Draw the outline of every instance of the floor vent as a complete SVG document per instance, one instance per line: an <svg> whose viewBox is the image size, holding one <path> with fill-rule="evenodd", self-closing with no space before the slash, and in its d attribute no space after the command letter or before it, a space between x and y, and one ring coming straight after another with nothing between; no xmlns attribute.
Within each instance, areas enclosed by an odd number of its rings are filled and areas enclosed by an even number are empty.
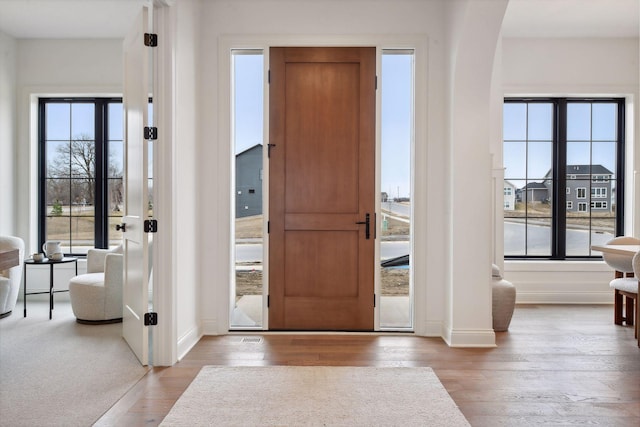
<svg viewBox="0 0 640 427"><path fill-rule="evenodd" d="M258 343L262 343L263 339L262 337L243 337L241 341L243 343L253 343L257 344Z"/></svg>

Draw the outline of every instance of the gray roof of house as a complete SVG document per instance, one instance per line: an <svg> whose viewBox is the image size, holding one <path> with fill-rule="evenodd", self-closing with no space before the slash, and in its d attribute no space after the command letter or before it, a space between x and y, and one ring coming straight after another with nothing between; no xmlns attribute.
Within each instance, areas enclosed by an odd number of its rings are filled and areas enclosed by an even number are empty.
<svg viewBox="0 0 640 427"><path fill-rule="evenodd" d="M262 149L262 144L258 143L258 144L248 148L241 152L236 154L236 157L238 157L244 154L254 150L258 148Z"/></svg>
<svg viewBox="0 0 640 427"><path fill-rule="evenodd" d="M540 189L547 189L543 182L531 182L522 187L523 190Z"/></svg>
<svg viewBox="0 0 640 427"><path fill-rule="evenodd" d="M611 175L614 173L609 170L603 166L599 164L593 165L567 165L566 170L567 175ZM549 170L545 176L547 177L551 176L551 170Z"/></svg>
<svg viewBox="0 0 640 427"><path fill-rule="evenodd" d="M578 175L581 174L586 175L590 173L593 175L614 174L602 165L597 164L595 165L567 165L566 170L568 174L574 174Z"/></svg>

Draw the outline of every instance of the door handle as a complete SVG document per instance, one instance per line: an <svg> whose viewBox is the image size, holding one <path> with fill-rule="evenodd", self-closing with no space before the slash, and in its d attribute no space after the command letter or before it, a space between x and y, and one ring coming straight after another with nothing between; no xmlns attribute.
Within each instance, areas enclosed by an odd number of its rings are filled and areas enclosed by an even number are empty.
<svg viewBox="0 0 640 427"><path fill-rule="evenodd" d="M116 228L117 232L118 231L126 232L126 223L121 223L123 224L116 224L115 228Z"/></svg>
<svg viewBox="0 0 640 427"><path fill-rule="evenodd" d="M360 221L355 223L358 224L364 224L365 226L365 237L366 239L370 239L370 215L368 212L365 216L365 221Z"/></svg>

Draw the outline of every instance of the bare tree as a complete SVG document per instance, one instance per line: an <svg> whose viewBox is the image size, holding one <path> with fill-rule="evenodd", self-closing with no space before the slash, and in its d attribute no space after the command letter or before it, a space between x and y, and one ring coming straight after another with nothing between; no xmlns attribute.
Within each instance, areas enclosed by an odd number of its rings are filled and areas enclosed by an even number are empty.
<svg viewBox="0 0 640 427"><path fill-rule="evenodd" d="M68 144L60 145L57 148L57 155L53 161L51 167L51 172L58 177L63 178L70 178L70 198L69 203L85 203L94 204L95 192L95 172L96 162L95 141L85 134L81 134Z"/></svg>
<svg viewBox="0 0 640 427"><path fill-rule="evenodd" d="M87 134L81 134L67 144L58 145L55 156L51 163L49 175L54 178L49 180L48 199L60 201L65 204L82 203L95 205L96 143ZM120 211L123 202L122 161L116 160L114 154L110 152L110 160L108 164L109 193L111 208L115 212Z"/></svg>
<svg viewBox="0 0 640 427"><path fill-rule="evenodd" d="M109 181L110 209L114 212L120 212L123 201L123 180L122 159L116 160L114 154L110 150L109 156L108 173Z"/></svg>

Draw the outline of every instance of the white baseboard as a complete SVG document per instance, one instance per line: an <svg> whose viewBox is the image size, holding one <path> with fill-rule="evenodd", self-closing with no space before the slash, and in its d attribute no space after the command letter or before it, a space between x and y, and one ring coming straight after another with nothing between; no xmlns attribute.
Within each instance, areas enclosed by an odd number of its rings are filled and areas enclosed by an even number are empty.
<svg viewBox="0 0 640 427"><path fill-rule="evenodd" d="M446 329L441 336L450 347L470 347L477 348L488 347L486 348L496 347L495 336L493 329Z"/></svg>
<svg viewBox="0 0 640 427"><path fill-rule="evenodd" d="M217 319L206 319L202 320L202 327L203 335L219 335L221 334L219 330L218 329L219 327Z"/></svg>
<svg viewBox="0 0 640 427"><path fill-rule="evenodd" d="M516 304L613 304L613 291L559 291L555 292L541 291L518 291L516 300Z"/></svg>
<svg viewBox="0 0 640 427"><path fill-rule="evenodd" d="M431 320L433 321L427 321L423 324L421 328L416 327L416 335L428 337L442 337L443 325L442 321Z"/></svg>
<svg viewBox="0 0 640 427"><path fill-rule="evenodd" d="M196 326L188 331L178 339L177 352L178 358L177 356L179 362L198 342L203 335L201 331L201 328Z"/></svg>
<svg viewBox="0 0 640 427"><path fill-rule="evenodd" d="M505 261L505 279L513 283L516 288L516 303L521 304L613 304L613 293L609 287L609 283L613 276L613 271L603 261Z"/></svg>

